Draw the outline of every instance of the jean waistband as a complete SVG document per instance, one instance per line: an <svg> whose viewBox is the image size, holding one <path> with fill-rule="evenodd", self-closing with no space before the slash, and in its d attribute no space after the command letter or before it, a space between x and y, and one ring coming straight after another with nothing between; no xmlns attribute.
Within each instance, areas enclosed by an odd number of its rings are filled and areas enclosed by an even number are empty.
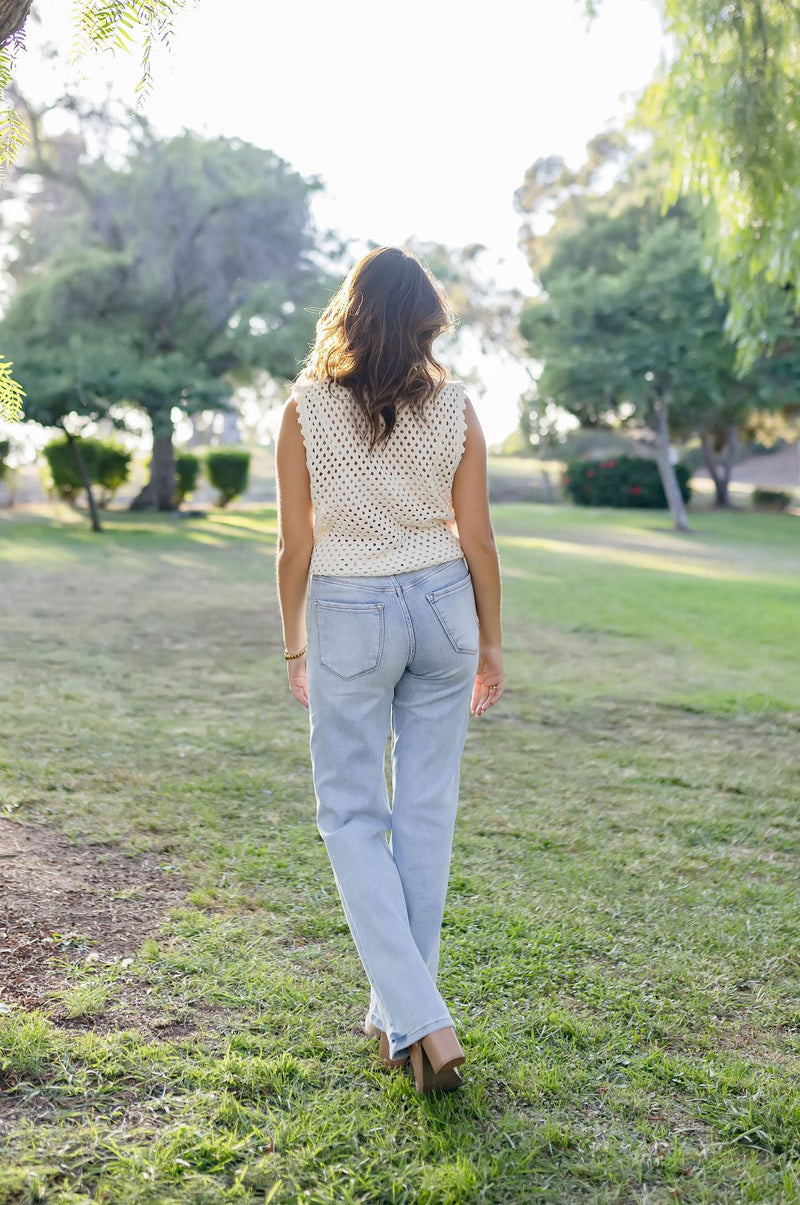
<svg viewBox="0 0 800 1205"><path fill-rule="evenodd" d="M345 576L312 574L312 581L323 582L327 584L355 587L377 591L396 592L397 588L404 589L423 583L433 576L447 569L463 564L465 572L468 572L466 562L462 556L445 562L419 569L391 575L369 576Z"/></svg>

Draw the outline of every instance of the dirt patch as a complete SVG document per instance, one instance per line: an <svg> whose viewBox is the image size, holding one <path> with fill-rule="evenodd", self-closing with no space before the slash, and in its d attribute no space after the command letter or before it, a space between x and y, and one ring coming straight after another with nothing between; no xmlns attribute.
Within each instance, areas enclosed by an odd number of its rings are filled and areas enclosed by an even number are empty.
<svg viewBox="0 0 800 1205"><path fill-rule="evenodd" d="M54 829L0 819L0 1006L40 1007L65 981L59 963L84 960L93 951L99 958L134 957L144 940L158 933L170 909L182 902L186 886L172 874L161 869L154 855L127 856L118 846L102 843L79 846Z"/></svg>

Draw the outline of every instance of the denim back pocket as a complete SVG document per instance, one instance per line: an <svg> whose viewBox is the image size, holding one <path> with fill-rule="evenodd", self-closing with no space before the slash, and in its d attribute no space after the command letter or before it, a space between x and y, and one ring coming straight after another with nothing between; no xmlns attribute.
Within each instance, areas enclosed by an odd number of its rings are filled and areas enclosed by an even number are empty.
<svg viewBox="0 0 800 1205"><path fill-rule="evenodd" d="M384 638L383 603L334 602L315 600L313 604L317 631L320 664L342 679L352 679L375 670L380 663Z"/></svg>
<svg viewBox="0 0 800 1205"><path fill-rule="evenodd" d="M456 652L473 654L478 651L478 625L471 577L467 576L453 585L427 594L426 597Z"/></svg>

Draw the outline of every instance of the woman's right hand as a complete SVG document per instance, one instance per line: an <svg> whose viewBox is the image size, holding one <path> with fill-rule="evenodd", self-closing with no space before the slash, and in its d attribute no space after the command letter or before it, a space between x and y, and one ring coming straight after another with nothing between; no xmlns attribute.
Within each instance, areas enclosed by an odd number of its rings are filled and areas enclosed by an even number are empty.
<svg viewBox="0 0 800 1205"><path fill-rule="evenodd" d="M471 713L479 716L499 701L504 692L504 677L502 652L500 647L487 647L480 650L478 666L472 694Z"/></svg>

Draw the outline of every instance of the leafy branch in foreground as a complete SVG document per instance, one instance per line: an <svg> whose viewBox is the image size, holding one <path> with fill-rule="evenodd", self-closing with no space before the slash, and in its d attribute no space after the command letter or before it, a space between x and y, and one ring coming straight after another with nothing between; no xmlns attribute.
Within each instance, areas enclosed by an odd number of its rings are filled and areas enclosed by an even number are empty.
<svg viewBox="0 0 800 1205"><path fill-rule="evenodd" d="M800 311L800 241L797 237L800 185L800 8L794 0L657 0L664 29L671 42L666 64L640 101L639 116L654 135L672 168L671 202L681 193L699 195L704 203L707 248L715 286L726 295L729 306L728 331L738 348L738 367L748 370L760 355L794 333ZM589 20L602 10L602 0L580 0Z"/></svg>
<svg viewBox="0 0 800 1205"><path fill-rule="evenodd" d="M729 326L745 363L752 363L764 347L778 341L800 306L800 247L797 239L800 150L796 132L800 123L800 12L793 0L741 0L733 4L715 0L663 0L665 23L678 51L667 72L649 88L641 112L671 158L673 195L691 188L705 201L715 281L724 289L730 303Z"/></svg>
<svg viewBox="0 0 800 1205"><path fill-rule="evenodd" d="M102 0L74 0L73 15L76 34L74 46L75 56L82 56L92 51L119 50L130 53L138 37L142 35L141 77L135 88L141 102L152 86L151 63L155 43L170 45L175 34L175 15L188 7L190 0L148 0L142 3L125 0L106 2Z"/></svg>
<svg viewBox="0 0 800 1205"><path fill-rule="evenodd" d="M81 57L92 51L131 51L139 38L142 46L141 76L136 89L140 102L147 94L152 84L151 65L153 48L158 43L170 46L175 32L175 16L197 0L74 0L72 14L75 33L72 50L75 57ZM13 105L8 103L8 90L11 85L14 59L24 40L24 29L30 4L21 3L0 10L0 172L15 160L20 149L26 140L26 128Z"/></svg>
<svg viewBox="0 0 800 1205"><path fill-rule="evenodd" d="M7 99L7 93L12 81L12 73L15 56L22 44L21 35L16 34L10 43L0 47L0 172L4 165L15 160L19 151L24 144L27 136L26 128L15 108Z"/></svg>
<svg viewBox="0 0 800 1205"><path fill-rule="evenodd" d="M26 396L25 392L11 374L12 364L0 356L0 416L8 421L18 421L22 415L22 399Z"/></svg>

